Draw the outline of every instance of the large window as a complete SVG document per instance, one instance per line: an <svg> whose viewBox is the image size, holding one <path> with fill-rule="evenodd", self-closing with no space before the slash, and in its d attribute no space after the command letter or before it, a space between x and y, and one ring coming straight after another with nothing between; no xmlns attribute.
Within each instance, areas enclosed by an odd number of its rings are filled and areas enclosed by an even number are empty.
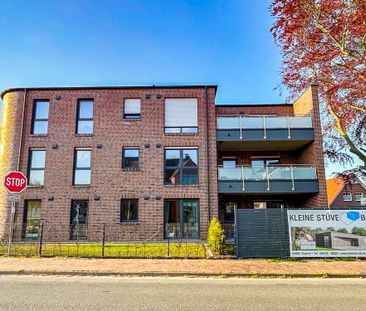
<svg viewBox="0 0 366 311"><path fill-rule="evenodd" d="M135 169L139 168L139 149L135 148L123 148L122 167L126 169Z"/></svg>
<svg viewBox="0 0 366 311"><path fill-rule="evenodd" d="M196 98L171 98L169 99L165 99L165 133L197 133L198 129L198 107Z"/></svg>
<svg viewBox="0 0 366 311"><path fill-rule="evenodd" d="M165 149L165 184L180 184L185 185L198 184L198 153L197 149Z"/></svg>
<svg viewBox="0 0 366 311"><path fill-rule="evenodd" d="M36 239L39 237L40 229L41 203L41 200L26 200L25 202L24 215L24 235L25 239Z"/></svg>
<svg viewBox="0 0 366 311"><path fill-rule="evenodd" d="M141 100L139 99L125 99L124 104L124 119L140 119L141 109Z"/></svg>
<svg viewBox="0 0 366 311"><path fill-rule="evenodd" d="M49 106L49 101L47 100L36 100L35 102L34 100L33 110L32 123L31 130L31 134L40 135L46 135L48 132L48 128Z"/></svg>
<svg viewBox="0 0 366 311"><path fill-rule="evenodd" d="M122 198L121 203L120 222L137 222L138 220L138 200L136 199L123 199Z"/></svg>
<svg viewBox="0 0 366 311"><path fill-rule="evenodd" d="M91 177L91 150L89 149L75 149L74 168L74 177L73 184L76 185L90 185Z"/></svg>
<svg viewBox="0 0 366 311"><path fill-rule="evenodd" d="M70 220L70 239L73 240L86 240L87 238L88 213L88 201L84 200L73 200L72 202Z"/></svg>
<svg viewBox="0 0 366 311"><path fill-rule="evenodd" d="M93 100L89 99L90 100L78 100L77 109L77 120L76 133L79 134L92 134L93 132L93 107L94 105Z"/></svg>
<svg viewBox="0 0 366 311"><path fill-rule="evenodd" d="M166 200L164 203L164 216L165 238L168 239L186 238L187 239L199 239L199 200Z"/></svg>
<svg viewBox="0 0 366 311"><path fill-rule="evenodd" d="M46 152L45 150L35 150L31 149L29 153L29 160L28 177L28 181L29 185L36 186L40 186L44 185L45 160Z"/></svg>

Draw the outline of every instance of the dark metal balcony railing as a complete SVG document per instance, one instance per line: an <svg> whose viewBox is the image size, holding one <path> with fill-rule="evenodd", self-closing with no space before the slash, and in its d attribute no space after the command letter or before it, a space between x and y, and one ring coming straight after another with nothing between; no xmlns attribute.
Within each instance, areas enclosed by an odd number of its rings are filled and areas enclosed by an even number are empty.
<svg viewBox="0 0 366 311"><path fill-rule="evenodd" d="M275 165L259 167L251 166L245 166L227 167L219 166L218 171L218 177L219 181L242 181L242 190L245 191L245 181L267 181L267 189L269 190L271 180L280 180L291 181L293 190L295 189L295 180L317 180L317 174L315 166L299 165L295 165Z"/></svg>
<svg viewBox="0 0 366 311"><path fill-rule="evenodd" d="M288 138L291 139L291 129L298 129L311 128L313 127L312 120L311 116L293 116L289 115L283 116L273 116L269 115L253 116L221 116L217 117L217 130L239 130L240 134L239 136L241 140L243 137L243 133L247 130L263 130L263 138L266 139L268 130L279 129L287 129L288 133Z"/></svg>

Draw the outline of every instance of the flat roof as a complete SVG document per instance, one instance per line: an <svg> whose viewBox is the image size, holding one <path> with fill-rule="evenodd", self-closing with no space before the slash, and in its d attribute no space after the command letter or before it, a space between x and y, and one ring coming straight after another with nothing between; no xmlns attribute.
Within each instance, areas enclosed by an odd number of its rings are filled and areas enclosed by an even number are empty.
<svg viewBox="0 0 366 311"><path fill-rule="evenodd" d="M92 89L100 90L105 89L129 89L133 88L140 89L150 89L154 88L158 89L171 88L194 88L213 87L217 92L218 85L210 84L198 84L196 85L134 85L112 86L75 86L53 87L23 87L11 88L3 90L0 94L2 99L6 93L14 91L33 90L71 90Z"/></svg>
<svg viewBox="0 0 366 311"><path fill-rule="evenodd" d="M216 104L216 107L253 107L270 106L293 106L293 104L291 103L248 103L250 104L243 103L237 104Z"/></svg>

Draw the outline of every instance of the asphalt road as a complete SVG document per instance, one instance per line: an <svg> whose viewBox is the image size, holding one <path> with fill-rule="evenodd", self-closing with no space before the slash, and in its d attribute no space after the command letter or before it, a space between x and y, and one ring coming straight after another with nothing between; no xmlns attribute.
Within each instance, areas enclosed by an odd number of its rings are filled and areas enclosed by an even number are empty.
<svg viewBox="0 0 366 311"><path fill-rule="evenodd" d="M323 310L366 310L366 280L358 279L242 279L200 279L178 278L124 278L102 277L51 277L29 276L0 276L0 310L147 310L267 310L314 310L318 311Z"/></svg>

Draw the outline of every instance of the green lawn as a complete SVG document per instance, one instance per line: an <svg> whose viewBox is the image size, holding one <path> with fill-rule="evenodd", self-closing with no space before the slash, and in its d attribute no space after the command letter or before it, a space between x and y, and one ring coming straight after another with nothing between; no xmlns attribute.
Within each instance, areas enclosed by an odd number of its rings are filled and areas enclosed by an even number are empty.
<svg viewBox="0 0 366 311"><path fill-rule="evenodd" d="M181 257L183 258L188 257L205 258L207 254L204 245L200 243L157 243L125 244L105 243L104 256L107 257ZM102 244L83 243L77 244L42 244L42 256L89 257L101 257L102 253ZM39 247L38 244L13 244L12 249L12 255L19 256L38 256ZM7 255L7 245L0 245L0 254Z"/></svg>

